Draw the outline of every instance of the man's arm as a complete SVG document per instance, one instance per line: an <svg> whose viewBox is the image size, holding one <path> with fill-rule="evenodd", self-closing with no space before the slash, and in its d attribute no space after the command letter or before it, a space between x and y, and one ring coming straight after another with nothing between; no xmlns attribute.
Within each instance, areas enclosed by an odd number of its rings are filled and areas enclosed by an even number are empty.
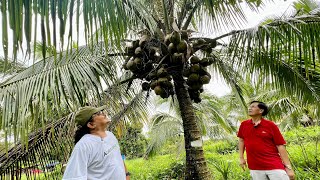
<svg viewBox="0 0 320 180"><path fill-rule="evenodd" d="M291 165L288 154L284 145L277 145L277 148L281 158L285 166L286 170L287 173L290 179L294 179L294 172L291 166Z"/></svg>
<svg viewBox="0 0 320 180"><path fill-rule="evenodd" d="M241 138L239 138L239 153L240 161L240 165L243 169L244 171L246 167L246 162L244 158L244 149L245 151L244 140Z"/></svg>
<svg viewBox="0 0 320 180"><path fill-rule="evenodd" d="M126 175L126 180L130 180L130 174L127 169L124 161L123 161Z"/></svg>

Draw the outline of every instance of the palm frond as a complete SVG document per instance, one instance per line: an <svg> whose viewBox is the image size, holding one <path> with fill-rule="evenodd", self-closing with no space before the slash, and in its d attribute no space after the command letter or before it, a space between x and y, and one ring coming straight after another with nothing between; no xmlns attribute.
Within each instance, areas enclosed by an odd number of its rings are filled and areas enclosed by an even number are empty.
<svg viewBox="0 0 320 180"><path fill-rule="evenodd" d="M71 48L72 43L74 40L74 30L76 30L77 43L79 40L80 25L84 27L85 38L88 45L89 43L89 37L93 37L94 32L101 27L103 32L101 34L105 43L111 44L116 47L120 47L121 40L126 38L127 30L137 25L137 21L141 25L151 30L154 28L155 21L149 15L141 1L95 0L96 1L86 0L74 0L66 1L54 0L46 1L42 0L16 1L5 0L1 2L3 42L3 47L6 60L8 53L8 25L12 31L12 38L13 58L16 59L19 46L22 47L22 41L25 37L27 45L27 53L31 54L31 41L32 37L31 33L34 32L33 40L37 43L37 26L40 24L41 28L41 42L44 44L42 54L45 55L45 46L52 46L58 49L57 38L60 43L60 51L68 45L67 49ZM50 25L51 21L53 22L53 31L52 33ZM38 14L40 18L40 23L38 21ZM64 44L66 38L68 44ZM81 18L84 23L81 25ZM57 33L56 29L60 30Z"/></svg>
<svg viewBox="0 0 320 180"><path fill-rule="evenodd" d="M315 15L310 15L286 20L282 19L256 28L242 31L234 35L230 44L229 52L232 57L235 66L246 67L255 77L264 76L264 82L277 82L274 85L291 94L296 94L301 101L308 102L318 102L319 98L313 87L308 81L311 74L310 71L316 67L316 63L319 61L320 45L316 40L316 34L319 33L319 16ZM297 67L302 67L302 62L305 72L301 73Z"/></svg>
<svg viewBox="0 0 320 180"><path fill-rule="evenodd" d="M27 144L23 142L18 143L6 153L0 155L0 175L2 179L6 179L10 177L13 179L21 179L21 175L25 174L29 177L34 177L39 176L31 172L32 169L46 169L46 165L54 161L58 161L61 167L67 160L71 151L73 146L73 142L72 138L75 131L75 124L73 120L74 114L73 112L65 117L48 124L46 127L39 129L33 133L28 136L28 142ZM57 179L60 177L53 176L49 179Z"/></svg>
<svg viewBox="0 0 320 180"><path fill-rule="evenodd" d="M197 21L201 23L199 28L207 29L211 32L215 32L220 31L223 29L228 29L236 26L240 27L240 24L246 21L246 18L242 9L244 7L239 4L245 4L251 8L251 9L256 10L263 5L261 0L253 1L233 1L225 0L221 1L207 0L201 1L195 1L200 3L195 16ZM187 22L184 26L185 30L187 27Z"/></svg>
<svg viewBox="0 0 320 180"><path fill-rule="evenodd" d="M183 132L182 126L182 122L181 118L178 118L166 113L159 113L155 115L150 119L150 140L151 140L148 144L148 146L145 155L147 157L154 155L169 139L176 138L184 133Z"/></svg>
<svg viewBox="0 0 320 180"><path fill-rule="evenodd" d="M95 51L91 51L88 47L85 46L73 51L72 53L64 53L63 58L58 60L53 57L46 59L46 61L40 61L27 69L3 82L0 86L0 100L2 103L1 129L7 131L7 134L13 134L17 140L20 134L22 139L30 130L31 131L48 123L51 117L58 117L67 112L72 112L79 107L91 102L95 99L97 105L101 104L103 88L100 82L104 82L106 87L110 87L116 85L119 80L115 72L118 72L123 59L116 56L104 56L105 52L101 44L94 47ZM129 103L131 97L135 97L134 93L130 92L126 97ZM118 93L116 97L121 97Z"/></svg>

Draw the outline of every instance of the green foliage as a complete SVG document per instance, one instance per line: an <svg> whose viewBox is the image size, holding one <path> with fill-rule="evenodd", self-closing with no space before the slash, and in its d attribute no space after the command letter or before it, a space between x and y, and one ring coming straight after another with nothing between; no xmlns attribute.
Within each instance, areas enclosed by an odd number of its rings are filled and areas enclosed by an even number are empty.
<svg viewBox="0 0 320 180"><path fill-rule="evenodd" d="M121 148L121 152L126 155L126 158L130 159L134 158L138 158L143 156L144 154L147 142L146 138L145 137L141 132L142 132L142 126L140 125L132 125L125 128L127 128L127 132L119 141L120 146Z"/></svg>
<svg viewBox="0 0 320 180"><path fill-rule="evenodd" d="M178 180L182 180L184 179L185 165L185 161L179 160L181 161L178 161L171 163L169 167L165 169L156 176L156 179L167 180L177 179Z"/></svg>
<svg viewBox="0 0 320 180"><path fill-rule="evenodd" d="M181 161L181 157L175 157L171 155L162 155L160 156L156 156L151 158L147 160L140 158L130 160L126 160L126 165L131 174L131 179L138 180L156 180L158 175L158 174L162 173L165 169L169 168L171 164L177 161Z"/></svg>
<svg viewBox="0 0 320 180"><path fill-rule="evenodd" d="M205 142L204 150L206 151L210 151L219 154L223 154L221 155L237 152L238 148L238 143L236 139L232 139L234 140L226 141L209 141Z"/></svg>
<svg viewBox="0 0 320 180"><path fill-rule="evenodd" d="M294 129L284 133L285 138L288 144L287 149L296 175L296 179L300 180L309 180L320 179L319 147L318 142L320 138L320 131L319 127L310 127L306 128L300 127L301 128ZM244 172L239 165L239 158L237 144L237 138L234 137L234 139L230 141L205 141L204 146L205 157L212 175L216 180L249 180L250 178L249 170L247 168ZM155 156L151 159L147 160L139 159L135 159L126 161L129 171L133 173L132 179L142 180L146 179L150 180L157 179L181 179L180 173L184 171L184 155L177 157L167 154L169 155L161 155ZM170 144L165 144L164 149L170 147ZM173 151L171 154L175 154Z"/></svg>

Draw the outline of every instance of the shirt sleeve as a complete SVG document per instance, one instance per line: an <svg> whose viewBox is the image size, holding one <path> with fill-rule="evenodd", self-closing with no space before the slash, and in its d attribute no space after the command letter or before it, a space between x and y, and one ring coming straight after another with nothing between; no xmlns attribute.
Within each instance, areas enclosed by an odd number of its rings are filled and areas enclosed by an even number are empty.
<svg viewBox="0 0 320 180"><path fill-rule="evenodd" d="M272 132L273 130L273 139L275 144L278 145L285 145L286 143L286 142L283 137L279 129L276 124L273 123L273 124L272 128L273 126Z"/></svg>
<svg viewBox="0 0 320 180"><path fill-rule="evenodd" d="M87 180L87 174L88 158L88 154L83 148L75 147L69 159L67 166L65 170L64 175L62 180Z"/></svg>
<svg viewBox="0 0 320 180"><path fill-rule="evenodd" d="M244 138L243 133L243 122L242 122L239 129L237 136L238 137L243 139Z"/></svg>

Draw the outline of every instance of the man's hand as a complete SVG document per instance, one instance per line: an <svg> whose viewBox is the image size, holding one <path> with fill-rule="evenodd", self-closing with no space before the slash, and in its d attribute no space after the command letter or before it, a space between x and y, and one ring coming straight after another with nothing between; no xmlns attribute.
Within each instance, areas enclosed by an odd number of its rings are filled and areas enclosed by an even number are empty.
<svg viewBox="0 0 320 180"><path fill-rule="evenodd" d="M293 170L291 169L285 168L286 172L290 179L290 180L294 180L295 175Z"/></svg>
<svg viewBox="0 0 320 180"><path fill-rule="evenodd" d="M245 170L247 165L245 160L242 156L242 158L240 158L240 166L241 166L243 170Z"/></svg>

